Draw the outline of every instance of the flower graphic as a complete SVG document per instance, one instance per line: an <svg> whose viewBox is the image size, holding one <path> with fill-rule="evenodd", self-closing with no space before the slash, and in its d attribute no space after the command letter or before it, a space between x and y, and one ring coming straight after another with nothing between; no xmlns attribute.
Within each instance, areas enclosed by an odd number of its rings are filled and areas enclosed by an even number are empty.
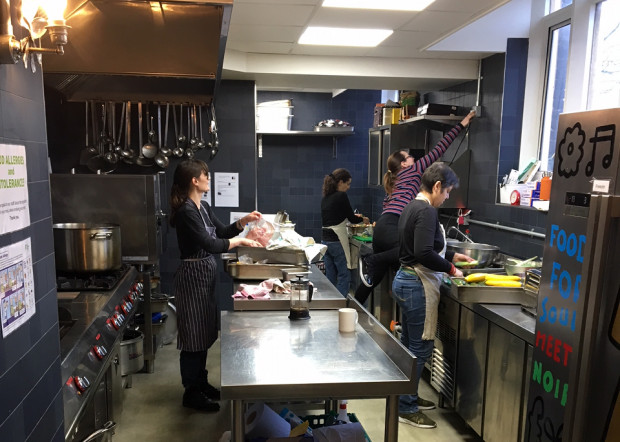
<svg viewBox="0 0 620 442"><path fill-rule="evenodd" d="M579 165L583 158L584 154L583 146L584 146L586 139L585 132L581 129L581 125L578 121L573 127L566 128L566 130L563 138L558 146L557 153L559 159L558 168L558 172L560 176L567 178L577 175L579 169Z"/></svg>

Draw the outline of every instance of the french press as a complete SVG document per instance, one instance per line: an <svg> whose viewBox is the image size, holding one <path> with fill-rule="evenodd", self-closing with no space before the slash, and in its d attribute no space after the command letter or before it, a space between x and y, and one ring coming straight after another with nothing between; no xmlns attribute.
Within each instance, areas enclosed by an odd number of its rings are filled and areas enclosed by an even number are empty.
<svg viewBox="0 0 620 442"><path fill-rule="evenodd" d="M296 280L291 280L290 311L289 320L305 320L310 319L309 308L309 304L312 300L313 288L308 279L304 278L302 275L298 275Z"/></svg>

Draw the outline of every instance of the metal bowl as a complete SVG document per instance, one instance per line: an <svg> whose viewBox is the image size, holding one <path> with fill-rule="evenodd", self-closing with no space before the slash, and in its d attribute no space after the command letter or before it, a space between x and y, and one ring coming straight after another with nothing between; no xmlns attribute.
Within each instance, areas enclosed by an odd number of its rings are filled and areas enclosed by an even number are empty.
<svg viewBox="0 0 620 442"><path fill-rule="evenodd" d="M524 266L520 266L505 264L504 268L507 274L513 276L520 276L521 278L525 278L527 270L537 268L542 268L542 261L532 261Z"/></svg>
<svg viewBox="0 0 620 442"><path fill-rule="evenodd" d="M367 225L362 223L358 224L351 224L347 223L346 227L347 229L347 233L351 236L361 236L366 230L372 237L373 230L373 226L370 224Z"/></svg>
<svg viewBox="0 0 620 442"><path fill-rule="evenodd" d="M458 242L448 241L447 245L447 249L456 253L460 253L469 256L478 262L477 267L482 268L488 267L495 262L498 257L499 251L499 247L486 244L462 242Z"/></svg>

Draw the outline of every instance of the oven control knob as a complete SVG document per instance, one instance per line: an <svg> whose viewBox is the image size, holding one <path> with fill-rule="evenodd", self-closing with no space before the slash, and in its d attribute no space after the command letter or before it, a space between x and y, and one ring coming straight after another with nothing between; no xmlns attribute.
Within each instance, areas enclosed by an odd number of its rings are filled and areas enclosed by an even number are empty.
<svg viewBox="0 0 620 442"><path fill-rule="evenodd" d="M108 352L107 351L104 346L94 346L93 349L94 352L100 360L102 360Z"/></svg>
<svg viewBox="0 0 620 442"><path fill-rule="evenodd" d="M86 377L75 376L74 379L76 385L79 392L83 392L90 387L90 383Z"/></svg>
<svg viewBox="0 0 620 442"><path fill-rule="evenodd" d="M116 329L117 331L120 327L120 325L119 325L114 317L112 317L108 319L107 322L111 329Z"/></svg>
<svg viewBox="0 0 620 442"><path fill-rule="evenodd" d="M121 309L125 314L129 314L129 313L131 310L131 304L127 302L123 302L121 305Z"/></svg>

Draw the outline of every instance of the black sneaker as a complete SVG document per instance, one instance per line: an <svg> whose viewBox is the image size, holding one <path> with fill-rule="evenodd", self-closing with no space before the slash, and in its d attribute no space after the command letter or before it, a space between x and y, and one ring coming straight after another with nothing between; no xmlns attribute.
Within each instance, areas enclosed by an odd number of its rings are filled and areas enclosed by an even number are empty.
<svg viewBox="0 0 620 442"><path fill-rule="evenodd" d="M214 402L205 395L198 389L191 389L187 388L183 396L183 406L185 407L194 409L198 411L205 412L216 412L220 410L220 405L216 402Z"/></svg>
<svg viewBox="0 0 620 442"><path fill-rule="evenodd" d="M360 271L360 277L363 284L367 287L372 288L372 274L373 268L371 260L367 259L372 255L368 255L360 258L360 263L359 267Z"/></svg>
<svg viewBox="0 0 620 442"><path fill-rule="evenodd" d="M416 413L408 414L399 414L399 422L407 424L416 427L426 429L435 428L436 424L433 420L420 411Z"/></svg>
<svg viewBox="0 0 620 442"><path fill-rule="evenodd" d="M419 411L420 410L428 410L435 409L436 407L435 403L431 401L423 399L422 398L418 396L417 402Z"/></svg>
<svg viewBox="0 0 620 442"><path fill-rule="evenodd" d="M206 385L201 385L200 390L207 397L212 400L218 401L221 399L220 390L208 383L204 384Z"/></svg>

